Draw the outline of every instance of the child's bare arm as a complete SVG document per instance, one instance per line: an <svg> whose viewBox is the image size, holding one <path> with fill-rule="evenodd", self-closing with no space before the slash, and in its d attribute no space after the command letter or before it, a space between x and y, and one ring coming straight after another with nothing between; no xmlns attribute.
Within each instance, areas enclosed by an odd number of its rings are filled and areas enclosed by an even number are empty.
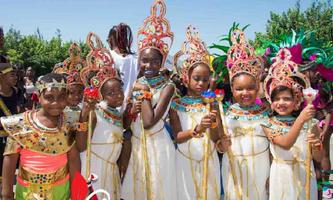
<svg viewBox="0 0 333 200"><path fill-rule="evenodd" d="M143 120L144 128L148 129L154 126L163 116L167 108L167 107L171 100L174 93L175 89L173 85L169 85L165 87L161 93L159 100L156 106L153 108L150 101L146 99L143 100L142 105L142 111L144 112L141 112Z"/></svg>
<svg viewBox="0 0 333 200"><path fill-rule="evenodd" d="M87 137L89 129L89 123L87 126L87 131L81 132L77 132L75 137L77 149L80 152L82 152L86 150L87 146ZM96 117L96 113L94 112L92 112L92 130L94 130L96 125L97 120ZM82 120L83 119L79 120L82 121ZM87 121L89 120L87 119L86 119Z"/></svg>
<svg viewBox="0 0 333 200"><path fill-rule="evenodd" d="M2 181L2 199L5 200L10 200L14 199L14 195L13 190L14 180L15 176L16 166L19 156L19 154L8 154L10 155L5 155L4 157L2 169L3 180Z"/></svg>
<svg viewBox="0 0 333 200"><path fill-rule="evenodd" d="M314 125L311 131L311 134L308 135L307 140L311 145L312 147L312 153L313 159L317 161L317 162L321 162L322 159L324 155L324 150L322 144L322 143L319 137L320 133L319 129L318 128L316 124L315 127Z"/></svg>
<svg viewBox="0 0 333 200"><path fill-rule="evenodd" d="M80 174L81 169L81 165L80 154L76 146L77 145L73 145L73 146L70 151L69 151L67 155L68 155L69 168L70 178L70 183L71 183L73 179L76 172L79 172Z"/></svg>

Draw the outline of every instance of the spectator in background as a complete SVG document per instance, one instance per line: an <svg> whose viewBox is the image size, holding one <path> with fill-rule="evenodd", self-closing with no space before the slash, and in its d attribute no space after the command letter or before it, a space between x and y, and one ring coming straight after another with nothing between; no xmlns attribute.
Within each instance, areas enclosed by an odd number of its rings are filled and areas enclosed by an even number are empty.
<svg viewBox="0 0 333 200"><path fill-rule="evenodd" d="M115 63L115 67L120 71L122 80L124 84L123 88L124 90L125 100L120 112L123 112L126 106L128 96L133 85L137 78L139 72L139 68L137 62L137 55L131 50L131 46L133 41L132 31L128 25L124 23L120 23L119 25L113 26L109 32L107 41L109 45L111 50L111 54L113 58Z"/></svg>
<svg viewBox="0 0 333 200"><path fill-rule="evenodd" d="M25 108L26 110L30 110L33 109L34 105L34 103L32 99L32 96L33 94L36 90L35 84L36 82L35 72L32 67L28 67L26 71L24 79L25 97Z"/></svg>

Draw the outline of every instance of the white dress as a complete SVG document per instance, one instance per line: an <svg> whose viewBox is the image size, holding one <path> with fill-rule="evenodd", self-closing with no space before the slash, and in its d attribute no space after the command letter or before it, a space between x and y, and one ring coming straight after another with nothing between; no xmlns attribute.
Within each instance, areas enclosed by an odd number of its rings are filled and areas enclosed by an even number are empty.
<svg viewBox="0 0 333 200"><path fill-rule="evenodd" d="M192 138L183 143L179 143L176 155L177 185L177 195L179 200L197 200L202 199L203 192L202 187L202 182L204 175L204 159L207 134L203 138ZM190 130L200 123L202 118L207 113L201 99L190 97L185 97L175 100L172 104L172 109L176 110L181 123L182 130ZM220 180L220 166L218 156L214 144L211 140L210 143L211 147L209 157L208 166L207 200L219 200L220 198L221 185ZM189 103L191 105L185 105Z"/></svg>
<svg viewBox="0 0 333 200"><path fill-rule="evenodd" d="M223 156L222 165L222 176L224 192L225 196L224 197L225 200L237 200L237 188L240 194L242 199L257 200L264 200L268 199L268 192L265 186L267 180L269 176L270 163L269 158L269 142L260 125L267 116L269 111L263 106L255 105L247 109L241 108L238 104L234 104L229 109L226 115L226 120L228 132L231 136L231 140L232 144L229 151L231 151L232 156L231 161L226 152ZM232 172L234 172L237 182L238 187L234 188ZM229 163L230 161L234 163L234 167L231 171Z"/></svg>
<svg viewBox="0 0 333 200"><path fill-rule="evenodd" d="M124 84L123 86L124 92L125 101L124 101L123 105L120 110L121 114L123 112L126 106L129 95L134 83L137 79L137 77L139 73L139 68L138 64L137 55L135 54L131 54L127 55L124 57L115 52L116 51L110 50L111 54L115 64L115 67L120 71L122 80Z"/></svg>
<svg viewBox="0 0 333 200"><path fill-rule="evenodd" d="M278 146L271 143L270 148L273 159L270 172L270 200L301 200L305 199L305 193L306 171L305 164L307 148L307 144L306 140L307 134L307 129L308 125L306 123L292 148L290 150L286 150ZM285 125L280 122L295 121L291 118L274 117L269 120L262 125L265 126L275 131L275 134L287 134L291 126ZM317 185L313 163L311 165L310 196L310 200L314 200L318 199L317 189L316 185ZM315 124L317 120L313 120L313 124Z"/></svg>
<svg viewBox="0 0 333 200"><path fill-rule="evenodd" d="M104 112L98 109L94 112L96 112L97 121L93 136L91 142L91 173L96 174L98 178L97 177L97 181L92 183L94 190L103 189L107 191L111 196L112 200L120 200L120 176L118 167L116 163L120 155L122 146L122 141L123 129L121 123L122 122L111 120L107 117L104 117ZM86 175L86 151L80 154L82 166L81 174ZM103 194L97 197L102 198Z"/></svg>
<svg viewBox="0 0 333 200"><path fill-rule="evenodd" d="M142 200L147 199L146 180L145 166L148 166L148 172L150 174L150 178L147 184L149 188L151 197L149 200L173 200L177 199L177 193L175 167L175 147L165 127L165 121L167 117L171 102L171 100L163 116L152 128L145 130L148 160L143 159L142 137L143 133L141 130L142 124L140 118L140 114L137 118L131 125L132 132L133 134L131 139L132 147L131 156L122 187L122 193L121 198L125 200ZM159 100L162 91L164 87L172 83L166 82L158 90L153 90L152 105L155 106Z"/></svg>

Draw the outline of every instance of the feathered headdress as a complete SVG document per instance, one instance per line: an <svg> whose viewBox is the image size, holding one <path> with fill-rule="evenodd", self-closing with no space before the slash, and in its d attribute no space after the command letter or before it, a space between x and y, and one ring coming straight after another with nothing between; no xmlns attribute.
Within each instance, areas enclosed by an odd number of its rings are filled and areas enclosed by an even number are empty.
<svg viewBox="0 0 333 200"><path fill-rule="evenodd" d="M87 65L81 72L81 78L86 88L85 94L89 93L91 95L96 99L101 100L102 96L100 91L102 87L105 82L111 79L116 79L120 80L119 74L117 70L114 66L114 62L110 53L106 48L104 48L100 39L95 33L90 32L87 37L87 43L90 48L90 52L87 56ZM91 92L86 92L88 90Z"/></svg>
<svg viewBox="0 0 333 200"><path fill-rule="evenodd" d="M229 49L233 44L232 40L232 36L233 32L237 29L239 29L243 31L249 26L249 24L241 28L239 23L234 22L231 28L229 29L228 34L222 36L219 42L224 42L220 44L214 43L208 47L222 52L217 54L218 53L213 54L214 58L212 62L212 67L214 72L213 76L218 78L217 83L221 83L228 75L227 58L227 54Z"/></svg>
<svg viewBox="0 0 333 200"><path fill-rule="evenodd" d="M328 94L332 93L333 83L333 48L323 48L322 42L315 37L314 31L306 31L302 30L298 32L292 30L291 34L278 36L275 40L262 40L261 54L265 56L269 62L273 63L275 61L274 58L279 50L282 48L286 48L290 51L291 55L291 60L298 64L300 71L304 71L310 69L316 70L324 80L321 86Z"/></svg>
<svg viewBox="0 0 333 200"><path fill-rule="evenodd" d="M138 47L140 52L145 49L152 48L156 49L161 52L163 56L163 60L162 65L163 65L165 61L173 42L173 38L174 36L172 31L171 33L169 21L165 18L166 10L166 6L163 0L155 0L152 6L150 11L151 15L144 20L143 26L139 29L138 34Z"/></svg>
<svg viewBox="0 0 333 200"><path fill-rule="evenodd" d="M84 59L81 58L81 50L78 44L76 43L72 43L69 49L69 58L65 59L62 63L61 65L57 64L55 66L53 70L54 73L62 74L66 74L67 76L67 85L79 84L81 85L83 84L80 77L80 72L85 66L86 65Z"/></svg>
<svg viewBox="0 0 333 200"><path fill-rule="evenodd" d="M305 76L298 71L298 65L292 60L292 56L290 52L287 48L280 49L275 58L275 62L271 66L268 74L264 82L265 95L270 104L272 102L271 95L274 90L275 89L280 86L284 86L291 89L293 92L297 103L301 103L303 95L302 90L309 87L309 82Z"/></svg>
<svg viewBox="0 0 333 200"><path fill-rule="evenodd" d="M200 38L198 33L195 28L190 25L187 29L186 32L186 40L182 45L182 46L181 50L176 53L174 57L174 67L175 72L179 74L184 82L187 83L189 78L188 73L192 67L196 64L201 63L203 63L210 67L210 56L208 51L204 43ZM177 66L177 65L181 59L183 61L182 62L181 66Z"/></svg>
<svg viewBox="0 0 333 200"><path fill-rule="evenodd" d="M246 41L244 32L239 29L235 29L237 30L234 30L231 36L232 45L229 49L227 55L227 61L226 61L229 72L229 76L230 80L236 75L240 73L246 73L254 77L258 80L260 75L261 75L263 68L263 61L261 57L255 55L254 48Z"/></svg>

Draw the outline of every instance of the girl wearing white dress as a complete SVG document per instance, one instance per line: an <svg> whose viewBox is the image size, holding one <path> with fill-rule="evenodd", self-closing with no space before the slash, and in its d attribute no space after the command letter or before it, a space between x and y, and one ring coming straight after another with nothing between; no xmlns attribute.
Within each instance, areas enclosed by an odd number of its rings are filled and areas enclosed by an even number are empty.
<svg viewBox="0 0 333 200"><path fill-rule="evenodd" d="M172 43L173 37L168 21L164 18L165 12L165 3L161 0L156 0L151 9L151 16L146 19L143 26L139 31L139 63L141 71L144 76L137 80L134 86L132 95L133 99L133 106L126 118L132 120L131 129L133 134L131 139L132 145L131 156L122 187L122 194L121 198L127 200L137 200L146 199L150 200L157 199L162 200L177 199L176 195L175 152L174 145L165 127L165 123L175 89L173 84L164 76L160 74L160 70L163 65L170 48L169 39Z"/></svg>
<svg viewBox="0 0 333 200"><path fill-rule="evenodd" d="M87 151L81 153L81 162L82 168L81 172L85 175L92 174L90 177L92 180L92 187L95 189L103 189L108 192L113 200L120 200L120 187L121 185L119 169L117 163L122 150L123 130L122 116L116 108L122 105L124 98L122 87L122 82L118 72L115 67L111 56L108 50L98 45L93 47L92 37L96 38L97 44L101 44L101 43L98 37L91 32L88 36L88 43L91 49L91 50L87 58L87 66L81 72L81 79L88 89L85 89L85 99L89 98L89 101L99 101L97 108L92 115L92 122L93 132L91 140L90 161L90 171L87 172ZM104 194L99 194L98 197L102 198Z"/></svg>
<svg viewBox="0 0 333 200"><path fill-rule="evenodd" d="M224 199L229 200L249 199L262 200L268 199L268 191L265 184L268 182L270 163L269 158L269 142L260 125L264 119L268 116L268 109L263 105L257 105L255 102L259 89L259 78L262 67L262 62L261 58L255 56L253 47L248 44L245 40L244 33L237 29L232 34L231 40L233 44L228 51L227 65L229 69L229 75L233 97L236 103L230 106L226 114L227 133L230 137L231 141L231 145L228 150L228 154L224 153L222 161L222 175L224 194Z"/></svg>
<svg viewBox="0 0 333 200"><path fill-rule="evenodd" d="M315 160L320 161L323 151L321 150L322 145L319 139L319 133L316 125L317 121L313 119L315 110L312 104L307 105L296 119L292 114L299 109L302 98L302 90L309 85L304 75L297 71L297 64L290 60L291 55L288 49L281 49L278 53L273 64L270 68L269 73L265 80L265 94L274 112L274 116L270 117L267 121L262 124L264 132L270 140L270 148L273 159L270 172L270 193L269 200L289 200L306 199L305 195L306 169L305 163L307 151L307 143L310 143L313 147L312 155ZM318 199L317 188L313 163L311 163L310 198L312 200ZM311 132L308 134L309 125L309 121L312 125Z"/></svg>
<svg viewBox="0 0 333 200"><path fill-rule="evenodd" d="M222 130L221 125L221 121L215 105L210 113L206 110L206 106L201 95L204 91L208 90L210 81L210 72L208 52L199 37L192 27L188 27L186 34L188 40L184 43L183 50L178 52L175 56L177 61L181 56L187 57L179 69L183 82L187 87L187 91L186 95L173 101L171 106L170 115L170 120L176 142L178 147L176 156L177 186L177 198L183 200L198 200L203 198L205 192L203 181L205 176L204 171L204 158L208 155L207 191L207 200L216 200L220 199L220 167L218 158L214 143L219 139L219 130ZM210 140L206 140L208 136L206 132L209 128L211 132ZM205 156L205 149L208 144L209 152ZM197 48L192 48L194 46Z"/></svg>

